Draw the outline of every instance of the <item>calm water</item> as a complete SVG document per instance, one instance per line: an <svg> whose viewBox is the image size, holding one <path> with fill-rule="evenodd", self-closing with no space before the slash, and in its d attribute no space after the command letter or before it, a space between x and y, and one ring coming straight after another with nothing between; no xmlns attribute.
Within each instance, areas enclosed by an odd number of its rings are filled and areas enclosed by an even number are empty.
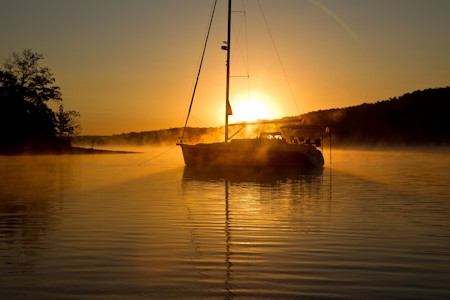
<svg viewBox="0 0 450 300"><path fill-rule="evenodd" d="M240 170L236 172L207 172L184 168L180 150L175 148L157 157L164 149L154 149L141 154L11 157L0 157L0 299L450 299L450 155L448 151L408 151L402 152L334 151L332 166L326 165L323 171L305 173L269 171L266 175L254 170Z"/></svg>

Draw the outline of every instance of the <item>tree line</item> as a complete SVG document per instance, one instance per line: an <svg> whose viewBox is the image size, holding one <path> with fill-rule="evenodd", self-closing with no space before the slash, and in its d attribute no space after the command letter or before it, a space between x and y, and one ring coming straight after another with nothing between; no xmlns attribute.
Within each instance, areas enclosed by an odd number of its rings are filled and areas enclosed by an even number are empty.
<svg viewBox="0 0 450 300"><path fill-rule="evenodd" d="M8 153L12 154L24 152L50 152L70 147L70 139L79 132L81 128L78 118L80 113L73 111L65 111L62 102L60 87L55 84L55 79L50 69L39 64L44 56L29 49L25 49L22 53L13 52L11 57L7 59L0 70L0 153ZM56 102L59 109L54 112L48 105L50 101Z"/></svg>
<svg viewBox="0 0 450 300"><path fill-rule="evenodd" d="M362 145L370 146L379 144L384 145L450 145L450 87L443 87L416 91L374 103L365 103L357 106L313 112L301 116L305 122L328 126L332 131L333 138L337 144Z"/></svg>
<svg viewBox="0 0 450 300"><path fill-rule="evenodd" d="M96 136L92 135L88 136L78 136L73 139L74 144L84 147L91 148L115 145L149 146L153 146L175 144L179 138L182 130L181 128L172 128L168 129L164 129L149 131L122 133L109 136ZM186 135L188 138L184 141L192 143L209 142L218 140L218 136L223 137L223 128L202 128L188 127L186 130Z"/></svg>
<svg viewBox="0 0 450 300"><path fill-rule="evenodd" d="M90 147L112 144L154 145L164 143L175 143L180 133L181 128L175 128L152 131L126 133L110 136L95 136L75 137L81 130L78 111L65 111L62 102L62 94L50 69L40 64L44 56L29 49L19 53L13 52L0 69L0 154L12 154L24 152L33 152L38 153L59 151L71 148L71 141ZM292 118L301 118L305 124L314 124L330 128L335 144L364 145L422 145L426 144L439 145L450 145L450 86L417 91L374 103L367 103L350 107L317 111ZM193 142L207 142L221 137L223 128L188 128L186 136ZM48 106L49 102L55 102L58 108L55 112ZM284 118L280 120L284 122L290 118Z"/></svg>
<svg viewBox="0 0 450 300"><path fill-rule="evenodd" d="M288 117L278 120L284 124L290 121L302 119L304 124L310 124L319 125L324 129L328 127L331 131L333 144L337 146L351 145L349 146L402 145L450 145L450 87L443 87L416 91L374 103L367 103L350 107L316 111L294 117ZM164 143L175 143L181 132L180 127L162 130L126 133L110 136L85 136L77 137L75 142L93 147L110 144L147 145L154 145ZM187 128L186 136L190 138L189 142L199 142L218 141L223 139L223 128ZM275 130L276 125L269 129L261 125L260 130ZM247 137L240 134L235 138ZM324 137L329 136L324 131Z"/></svg>

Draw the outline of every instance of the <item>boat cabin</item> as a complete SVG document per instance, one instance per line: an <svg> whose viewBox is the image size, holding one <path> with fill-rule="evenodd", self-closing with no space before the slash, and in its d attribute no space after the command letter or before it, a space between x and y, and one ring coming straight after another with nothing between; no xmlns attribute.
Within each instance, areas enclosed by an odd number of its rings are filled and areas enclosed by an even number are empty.
<svg viewBox="0 0 450 300"><path fill-rule="evenodd" d="M321 147L322 143L321 143L323 132L322 127L313 125L289 125L285 126L282 126L281 129L288 142L292 144L299 144L314 145L317 147Z"/></svg>
<svg viewBox="0 0 450 300"><path fill-rule="evenodd" d="M283 138L282 133L280 132L261 132L259 138L262 139L271 139L282 140Z"/></svg>

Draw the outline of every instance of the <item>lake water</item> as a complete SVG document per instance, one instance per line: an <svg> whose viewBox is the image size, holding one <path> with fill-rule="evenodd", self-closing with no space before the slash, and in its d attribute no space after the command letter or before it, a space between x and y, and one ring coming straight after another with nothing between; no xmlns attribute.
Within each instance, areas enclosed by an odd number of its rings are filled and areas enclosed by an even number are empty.
<svg viewBox="0 0 450 300"><path fill-rule="evenodd" d="M275 172L260 173L256 170L239 170L235 172L203 171L184 168L180 149L175 148L163 153L164 149L151 149L141 154L0 157L0 299L450 299L450 155L448 149L393 151L334 151L330 167L329 153L325 150L326 165L323 170L312 172Z"/></svg>

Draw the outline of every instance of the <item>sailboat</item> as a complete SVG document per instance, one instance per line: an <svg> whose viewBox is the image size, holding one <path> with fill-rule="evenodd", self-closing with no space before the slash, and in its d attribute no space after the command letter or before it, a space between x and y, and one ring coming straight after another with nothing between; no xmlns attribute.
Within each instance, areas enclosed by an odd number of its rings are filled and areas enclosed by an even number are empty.
<svg viewBox="0 0 450 300"><path fill-rule="evenodd" d="M229 97L230 93L230 69L232 5L232 1L228 0L228 21L227 40L222 48L227 51L226 66L226 84L225 107L225 136L223 142L190 144L184 142L184 132L186 128L183 131L183 135L179 140L177 144L181 147L185 164L188 166L211 167L233 167L237 166L250 167L287 167L310 168L323 167L324 163L324 159L322 153L319 149L322 144L321 138L313 136L322 129L317 126L298 124L287 124L280 127L281 131L273 132L261 132L259 137L250 139L230 139L229 134L229 117L232 113Z"/></svg>

